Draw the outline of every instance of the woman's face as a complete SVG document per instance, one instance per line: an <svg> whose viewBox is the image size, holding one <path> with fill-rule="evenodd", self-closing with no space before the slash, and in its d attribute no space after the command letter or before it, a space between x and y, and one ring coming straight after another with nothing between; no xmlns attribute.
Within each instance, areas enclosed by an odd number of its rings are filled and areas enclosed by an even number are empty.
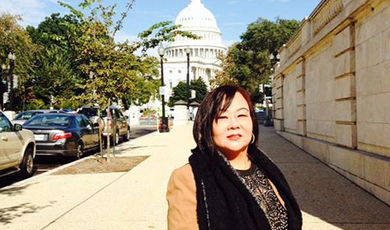
<svg viewBox="0 0 390 230"><path fill-rule="evenodd" d="M237 92L233 98L232 102L228 109L217 116L217 118L213 121L213 125L212 129L213 133L213 139L216 145L229 159L233 158L242 152L246 153L248 146L251 141L252 137L253 126L249 108L248 104L244 98L241 93Z"/></svg>

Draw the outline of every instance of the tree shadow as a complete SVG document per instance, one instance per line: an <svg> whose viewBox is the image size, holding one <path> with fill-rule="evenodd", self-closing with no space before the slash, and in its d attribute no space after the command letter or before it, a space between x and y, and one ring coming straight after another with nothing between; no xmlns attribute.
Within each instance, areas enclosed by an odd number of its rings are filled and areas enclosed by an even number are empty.
<svg viewBox="0 0 390 230"><path fill-rule="evenodd" d="M23 203L18 205L2 208L0 208L0 222L4 225L10 224L15 219L21 217L26 214L29 214L34 213L39 210L52 206L55 202L54 201L49 204L50 205L39 206L33 205L29 203Z"/></svg>
<svg viewBox="0 0 390 230"><path fill-rule="evenodd" d="M29 183L29 184L18 186L12 186L2 189L0 189L0 195L13 196L19 195L23 193L23 191L29 187L30 186L37 183Z"/></svg>

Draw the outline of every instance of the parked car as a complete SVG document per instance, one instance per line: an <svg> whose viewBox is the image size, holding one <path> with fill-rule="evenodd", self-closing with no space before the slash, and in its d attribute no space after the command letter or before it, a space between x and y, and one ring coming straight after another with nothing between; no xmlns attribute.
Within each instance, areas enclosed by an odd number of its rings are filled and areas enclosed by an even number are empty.
<svg viewBox="0 0 390 230"><path fill-rule="evenodd" d="M32 117L37 114L48 113L58 113L61 111L57 110L27 110L29 111L25 111L18 114L12 121L13 124L20 124L22 125L28 120Z"/></svg>
<svg viewBox="0 0 390 230"><path fill-rule="evenodd" d="M77 110L78 115L79 114L82 114L86 116L94 125L94 126L98 126L98 120L103 118L99 118L98 113L99 107L97 106L83 106Z"/></svg>
<svg viewBox="0 0 390 230"><path fill-rule="evenodd" d="M128 122L128 118L125 116L123 114L118 107L114 106L110 106L109 109L110 109L111 117L109 118L107 113L107 109L102 110L101 116L104 121L105 126L104 127L103 134L104 140L106 140L108 133L113 133L114 123L115 120L116 126L115 144L119 144L119 139L121 136L123 141L126 141L130 139L130 127Z"/></svg>
<svg viewBox="0 0 390 230"><path fill-rule="evenodd" d="M88 118L81 114L66 113L48 114L38 114L29 120L24 124L24 128L28 129L34 132L35 138L37 145L37 155L51 155L74 156L77 158L81 158L86 151L99 148L99 140L98 129L94 127Z"/></svg>
<svg viewBox="0 0 390 230"><path fill-rule="evenodd" d="M28 177L32 175L34 166L34 160L36 152L36 144L34 138L34 134L28 130L22 129L22 125L18 124L13 125L5 115L0 111L0 176L7 175L11 173L18 172L24 177Z"/></svg>

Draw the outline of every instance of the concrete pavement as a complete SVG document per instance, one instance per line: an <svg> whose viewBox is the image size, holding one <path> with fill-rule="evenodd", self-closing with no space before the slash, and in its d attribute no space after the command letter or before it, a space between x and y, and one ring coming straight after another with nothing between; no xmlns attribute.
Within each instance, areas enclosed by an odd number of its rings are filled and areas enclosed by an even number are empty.
<svg viewBox="0 0 390 230"><path fill-rule="evenodd" d="M130 156L150 156L129 172L92 174L54 175L51 171L4 188L0 190L0 229L132 229L136 230L151 229L166 229L166 220L167 204L165 198L166 186L172 170L186 163L191 150L195 145L192 136L192 124L185 126L175 126L170 133L161 133L155 132L122 144L118 149L117 157ZM359 188L329 168L274 133L272 128L261 127L260 146L278 165L285 174L302 209L304 220L304 229L390 229L390 208L369 194Z"/></svg>

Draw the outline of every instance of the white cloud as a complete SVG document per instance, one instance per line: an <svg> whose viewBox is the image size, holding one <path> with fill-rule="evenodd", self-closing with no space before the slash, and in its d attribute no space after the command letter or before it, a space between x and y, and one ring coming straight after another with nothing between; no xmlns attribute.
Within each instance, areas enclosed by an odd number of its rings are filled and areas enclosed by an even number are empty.
<svg viewBox="0 0 390 230"><path fill-rule="evenodd" d="M22 26L31 25L35 26L41 22L44 18L44 17L48 16L52 13L47 11L47 4L52 4L58 2L55 0L1 0L1 4L0 13L8 13L21 16L23 20L21 23Z"/></svg>

